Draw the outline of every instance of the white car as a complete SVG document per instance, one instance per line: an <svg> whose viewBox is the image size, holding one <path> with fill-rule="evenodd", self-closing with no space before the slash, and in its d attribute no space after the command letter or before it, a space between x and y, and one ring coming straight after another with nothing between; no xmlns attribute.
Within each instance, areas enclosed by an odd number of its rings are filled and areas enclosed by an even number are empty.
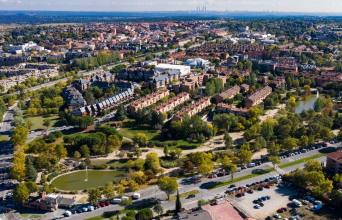
<svg viewBox="0 0 342 220"><path fill-rule="evenodd" d="M87 212L88 210L88 208L84 207L82 209L83 212Z"/></svg>
<svg viewBox="0 0 342 220"><path fill-rule="evenodd" d="M31 134L36 132L33 130L34 131L30 131Z"/></svg>
<svg viewBox="0 0 342 220"><path fill-rule="evenodd" d="M309 206L305 209L310 210L315 206Z"/></svg>
<svg viewBox="0 0 342 220"><path fill-rule="evenodd" d="M302 203L306 205L308 205L310 202L306 200L302 200Z"/></svg>
<svg viewBox="0 0 342 220"><path fill-rule="evenodd" d="M280 219L282 217L278 214L274 214L274 217Z"/></svg>
<svg viewBox="0 0 342 220"><path fill-rule="evenodd" d="M283 218L282 220L289 220L287 218Z"/></svg>
<svg viewBox="0 0 342 220"><path fill-rule="evenodd" d="M261 206L257 204L257 205L254 206L255 209L259 209Z"/></svg>

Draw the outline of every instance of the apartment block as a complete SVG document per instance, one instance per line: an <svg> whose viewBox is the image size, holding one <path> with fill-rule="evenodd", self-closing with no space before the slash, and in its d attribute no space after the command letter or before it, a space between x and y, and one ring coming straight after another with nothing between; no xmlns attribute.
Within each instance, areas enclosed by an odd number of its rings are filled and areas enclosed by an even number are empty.
<svg viewBox="0 0 342 220"><path fill-rule="evenodd" d="M218 103L216 107L216 111L219 113L225 113L229 114L231 113L237 116L239 116L246 117L247 115L248 109L246 108L237 108L236 106L230 105L223 103Z"/></svg>
<svg viewBox="0 0 342 220"><path fill-rule="evenodd" d="M326 166L327 170L335 174L336 173L342 174L342 150L326 154L325 156L327 157L326 162Z"/></svg>
<svg viewBox="0 0 342 220"><path fill-rule="evenodd" d="M219 94L218 94L214 97L216 105L217 104L221 102L225 99L230 99L234 97L236 95L240 93L240 86L234 86L230 88L229 88L225 91Z"/></svg>
<svg viewBox="0 0 342 220"><path fill-rule="evenodd" d="M276 89L284 84L285 84L286 80L285 81L285 76L280 76L278 77L269 84L270 87L272 87L273 91L276 90Z"/></svg>
<svg viewBox="0 0 342 220"><path fill-rule="evenodd" d="M247 109L255 105L257 105L263 102L263 101L268 95L272 93L272 88L268 86L265 87L250 95L246 98L245 99L245 108L247 108Z"/></svg>
<svg viewBox="0 0 342 220"><path fill-rule="evenodd" d="M190 118L191 117L199 112L200 112L208 106L210 105L210 99L207 97L203 97L195 102L195 103L180 111L176 114L174 116L173 120L180 121L178 120L182 120L182 117L185 112L189 114Z"/></svg>
<svg viewBox="0 0 342 220"><path fill-rule="evenodd" d="M75 88L73 87L67 87L63 92L62 94L67 103L69 109L73 109L82 107L86 105L87 104L81 93Z"/></svg>
<svg viewBox="0 0 342 220"><path fill-rule="evenodd" d="M169 96L170 93L168 89L165 88L154 93L144 97L141 99L134 102L130 105L128 106L127 110L130 115L134 116L139 107L141 109L148 106L149 106L154 103L167 96Z"/></svg>
<svg viewBox="0 0 342 220"><path fill-rule="evenodd" d="M180 105L186 101L190 99L190 97L189 93L183 92L163 103L153 108L152 110L162 112L166 112L171 111L176 107Z"/></svg>

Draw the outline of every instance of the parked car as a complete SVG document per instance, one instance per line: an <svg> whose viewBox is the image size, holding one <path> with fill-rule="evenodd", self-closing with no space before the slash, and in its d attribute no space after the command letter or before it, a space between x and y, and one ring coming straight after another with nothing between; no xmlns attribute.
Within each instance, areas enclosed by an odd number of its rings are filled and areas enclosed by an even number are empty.
<svg viewBox="0 0 342 220"><path fill-rule="evenodd" d="M106 203L105 201L105 206L109 206L110 204L110 202L108 200Z"/></svg>
<svg viewBox="0 0 342 220"><path fill-rule="evenodd" d="M272 188L267 184L265 187L268 188Z"/></svg>
<svg viewBox="0 0 342 220"><path fill-rule="evenodd" d="M194 198L195 196L195 194L191 194L187 197L190 198Z"/></svg>
<svg viewBox="0 0 342 220"><path fill-rule="evenodd" d="M277 212L282 213L284 213L284 210L282 209L278 209Z"/></svg>
<svg viewBox="0 0 342 220"><path fill-rule="evenodd" d="M263 191L263 189L264 188L260 187L259 186L258 191Z"/></svg>
<svg viewBox="0 0 342 220"><path fill-rule="evenodd" d="M103 203L100 204L101 207L105 207L105 204Z"/></svg>
<svg viewBox="0 0 342 220"><path fill-rule="evenodd" d="M280 215L276 213L275 215L274 213L274 217L278 219L282 218L281 217Z"/></svg>
<svg viewBox="0 0 342 220"><path fill-rule="evenodd" d="M253 194L254 193L253 190L249 190L248 193Z"/></svg>
<svg viewBox="0 0 342 220"><path fill-rule="evenodd" d="M259 209L261 206L257 204L257 205L254 206L255 209Z"/></svg>
<svg viewBox="0 0 342 220"><path fill-rule="evenodd" d="M302 200L302 203L306 205L308 205L310 202L307 200Z"/></svg>

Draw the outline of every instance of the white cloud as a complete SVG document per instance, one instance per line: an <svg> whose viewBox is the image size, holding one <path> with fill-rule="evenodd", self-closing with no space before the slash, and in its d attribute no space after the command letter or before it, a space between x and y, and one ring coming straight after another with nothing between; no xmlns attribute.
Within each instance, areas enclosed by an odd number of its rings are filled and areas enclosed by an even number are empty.
<svg viewBox="0 0 342 220"><path fill-rule="evenodd" d="M8 0L0 0L1 3L16 3L20 4L21 2L22 1Z"/></svg>
<svg viewBox="0 0 342 220"><path fill-rule="evenodd" d="M156 5L156 3L150 2L131 2L133 3L127 2L119 2L121 3L116 2L112 2L113 5L127 5L131 6L146 5Z"/></svg>

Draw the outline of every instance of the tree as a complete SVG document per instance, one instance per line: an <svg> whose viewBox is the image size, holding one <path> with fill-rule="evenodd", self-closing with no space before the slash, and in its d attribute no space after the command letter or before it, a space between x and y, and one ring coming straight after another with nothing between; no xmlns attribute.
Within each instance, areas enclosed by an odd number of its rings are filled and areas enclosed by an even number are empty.
<svg viewBox="0 0 342 220"><path fill-rule="evenodd" d="M267 147L267 151L271 156L275 156L279 155L280 147L280 145L276 144L272 142L273 143L270 143Z"/></svg>
<svg viewBox="0 0 342 220"><path fill-rule="evenodd" d="M213 168L213 165L211 164L201 164L198 168L198 173L202 174L203 175L209 175L211 172Z"/></svg>
<svg viewBox="0 0 342 220"><path fill-rule="evenodd" d="M268 142L272 136L273 136L274 132L273 133L274 125L272 122L268 121L267 121L262 124L262 129L261 133L263 138L265 138Z"/></svg>
<svg viewBox="0 0 342 220"><path fill-rule="evenodd" d="M23 118L18 116L19 117L15 117L12 119L11 126L15 127L24 126L26 125L26 123Z"/></svg>
<svg viewBox="0 0 342 220"><path fill-rule="evenodd" d="M168 198L168 201L171 194L175 193L178 187L178 185L177 181L167 176L162 176L157 182L157 184L160 190L166 193L166 194Z"/></svg>
<svg viewBox="0 0 342 220"><path fill-rule="evenodd" d="M320 112L324 107L323 100L319 98L315 101L314 105L314 109L316 112Z"/></svg>
<svg viewBox="0 0 342 220"><path fill-rule="evenodd" d="M168 146L164 146L163 152L165 156L166 157L167 157L169 153Z"/></svg>
<svg viewBox="0 0 342 220"><path fill-rule="evenodd" d="M142 157L142 151L140 149L136 149L134 155L135 153L135 155L138 159L141 155Z"/></svg>
<svg viewBox="0 0 342 220"><path fill-rule="evenodd" d="M160 167L159 157L157 153L153 152L146 155L146 157L145 162L147 170L148 169L155 169Z"/></svg>
<svg viewBox="0 0 342 220"><path fill-rule="evenodd" d="M224 139L224 141L226 149L228 149L232 148L233 144L233 142L232 138L229 134L228 131L225 131L223 139Z"/></svg>
<svg viewBox="0 0 342 220"><path fill-rule="evenodd" d="M323 126L320 131L320 137L325 141L329 141L329 139L333 138L335 136L333 132L331 132L331 129L327 127Z"/></svg>
<svg viewBox="0 0 342 220"><path fill-rule="evenodd" d="M176 148L175 151L178 158L179 159L182 154L182 149L178 148Z"/></svg>
<svg viewBox="0 0 342 220"><path fill-rule="evenodd" d="M90 156L90 150L88 146L86 145L82 145L80 148L80 152L83 156L84 157L89 158Z"/></svg>
<svg viewBox="0 0 342 220"><path fill-rule="evenodd" d="M283 143L284 148L287 150L292 151L297 145L298 140L294 138L286 138Z"/></svg>
<svg viewBox="0 0 342 220"><path fill-rule="evenodd" d="M340 174L340 175L336 173L333 177L333 181L336 183L341 183L342 181L342 174Z"/></svg>
<svg viewBox="0 0 342 220"><path fill-rule="evenodd" d="M227 163L229 164L225 164L224 167L225 171L229 173L231 176L232 181L234 176L234 175L238 170L237 166L236 165L232 163Z"/></svg>
<svg viewBox="0 0 342 220"><path fill-rule="evenodd" d="M213 124L219 128L220 129L225 129L229 130L231 123L231 122L230 118L228 114L220 114L216 115L216 116L213 121Z"/></svg>
<svg viewBox="0 0 342 220"><path fill-rule="evenodd" d="M81 156L81 154L77 151L74 152L74 157L75 159L79 159Z"/></svg>
<svg viewBox="0 0 342 220"><path fill-rule="evenodd" d="M148 220L152 218L153 217L153 213L151 209L147 208L140 210L136 215L136 220Z"/></svg>
<svg viewBox="0 0 342 220"><path fill-rule="evenodd" d="M43 120L43 125L47 127L47 130L48 128L51 124L51 120L48 118L47 118Z"/></svg>
<svg viewBox="0 0 342 220"><path fill-rule="evenodd" d="M304 135L300 137L299 141L299 145L304 148L304 147L308 146L309 138L305 135Z"/></svg>
<svg viewBox="0 0 342 220"><path fill-rule="evenodd" d="M93 206L97 205L98 203L101 199L101 194L102 196L100 189L97 189L93 188L88 191L88 197L87 201Z"/></svg>
<svg viewBox="0 0 342 220"><path fill-rule="evenodd" d="M206 203L204 199L199 199L198 202L198 206L201 207L205 205Z"/></svg>
<svg viewBox="0 0 342 220"><path fill-rule="evenodd" d="M111 199L115 197L114 189L112 185L110 183L109 185L105 186L103 190L103 194L107 199Z"/></svg>
<svg viewBox="0 0 342 220"><path fill-rule="evenodd" d="M282 161L276 156L270 156L269 159L269 160L273 165L275 169L276 164L280 164Z"/></svg>
<svg viewBox="0 0 342 220"><path fill-rule="evenodd" d="M304 165L304 169L309 172L314 171L322 171L322 167L319 161L317 160L309 159L311 160L306 161Z"/></svg>
<svg viewBox="0 0 342 220"><path fill-rule="evenodd" d="M55 131L51 134L55 134L54 135L57 139L62 137L63 135L63 133L61 131L57 130L58 131Z"/></svg>
<svg viewBox="0 0 342 220"><path fill-rule="evenodd" d="M153 211L159 215L159 216L163 214L164 210L162 206L158 203L153 207Z"/></svg>
<svg viewBox="0 0 342 220"><path fill-rule="evenodd" d="M132 205L132 198L130 197L127 198L129 199L121 199L118 204L119 205L125 207L130 206L128 205Z"/></svg>
<svg viewBox="0 0 342 220"><path fill-rule="evenodd" d="M25 184L20 184L16 187L17 188L13 190L13 195L12 197L15 202L26 202L28 200L30 193Z"/></svg>
<svg viewBox="0 0 342 220"><path fill-rule="evenodd" d="M139 184L134 181L131 181L129 189L133 192L135 192L139 190Z"/></svg>
<svg viewBox="0 0 342 220"><path fill-rule="evenodd" d="M33 165L29 156L28 158L27 156L26 161L26 177L25 181L31 181L35 182L37 178L38 174L37 175L37 171Z"/></svg>
<svg viewBox="0 0 342 220"><path fill-rule="evenodd" d="M148 138L145 134L141 133L139 133L135 135L132 139L134 143L135 144L139 146L140 147L146 147L148 142Z"/></svg>
<svg viewBox="0 0 342 220"><path fill-rule="evenodd" d="M10 141L13 145L17 147L20 146L24 146L28 138L29 130L26 128L22 126L16 127L18 128L13 129L12 135Z"/></svg>
<svg viewBox="0 0 342 220"><path fill-rule="evenodd" d="M180 199L179 190L177 189L176 203L175 208L176 212L180 212L180 210L182 207L182 205Z"/></svg>
<svg viewBox="0 0 342 220"><path fill-rule="evenodd" d="M238 157L241 164L247 164L251 163L251 159L253 155L253 154L249 149L249 145L248 143L245 145L248 145L248 148L243 148L244 144L240 149L240 150L237 155L237 157Z"/></svg>
<svg viewBox="0 0 342 220"><path fill-rule="evenodd" d="M134 57L130 57L129 56L128 61L131 65L135 63L135 58Z"/></svg>
<svg viewBox="0 0 342 220"><path fill-rule="evenodd" d="M56 156L57 156L59 160L66 157L68 153L65 147L61 144L57 144L55 149L56 151Z"/></svg>
<svg viewBox="0 0 342 220"><path fill-rule="evenodd" d="M118 185L116 190L117 194L121 195L122 197L125 193L125 190L123 185L119 184L121 185Z"/></svg>
<svg viewBox="0 0 342 220"><path fill-rule="evenodd" d="M27 181L26 183L25 181L25 186L26 186L29 192L29 194L33 193L38 191L38 187L36 183L32 181Z"/></svg>
<svg viewBox="0 0 342 220"><path fill-rule="evenodd" d="M342 193L337 190L333 190L329 196L329 197L331 200L331 201L335 207L342 207Z"/></svg>
<svg viewBox="0 0 342 220"><path fill-rule="evenodd" d="M25 165L21 163L16 163L18 164L14 164L11 168L10 166L9 172L10 170L10 178L18 180L20 182L24 181L26 177L26 170Z"/></svg>
<svg viewBox="0 0 342 220"><path fill-rule="evenodd" d="M107 138L106 143L106 144L111 150L115 150L115 151L119 149L121 147L122 143L117 135L111 135Z"/></svg>

